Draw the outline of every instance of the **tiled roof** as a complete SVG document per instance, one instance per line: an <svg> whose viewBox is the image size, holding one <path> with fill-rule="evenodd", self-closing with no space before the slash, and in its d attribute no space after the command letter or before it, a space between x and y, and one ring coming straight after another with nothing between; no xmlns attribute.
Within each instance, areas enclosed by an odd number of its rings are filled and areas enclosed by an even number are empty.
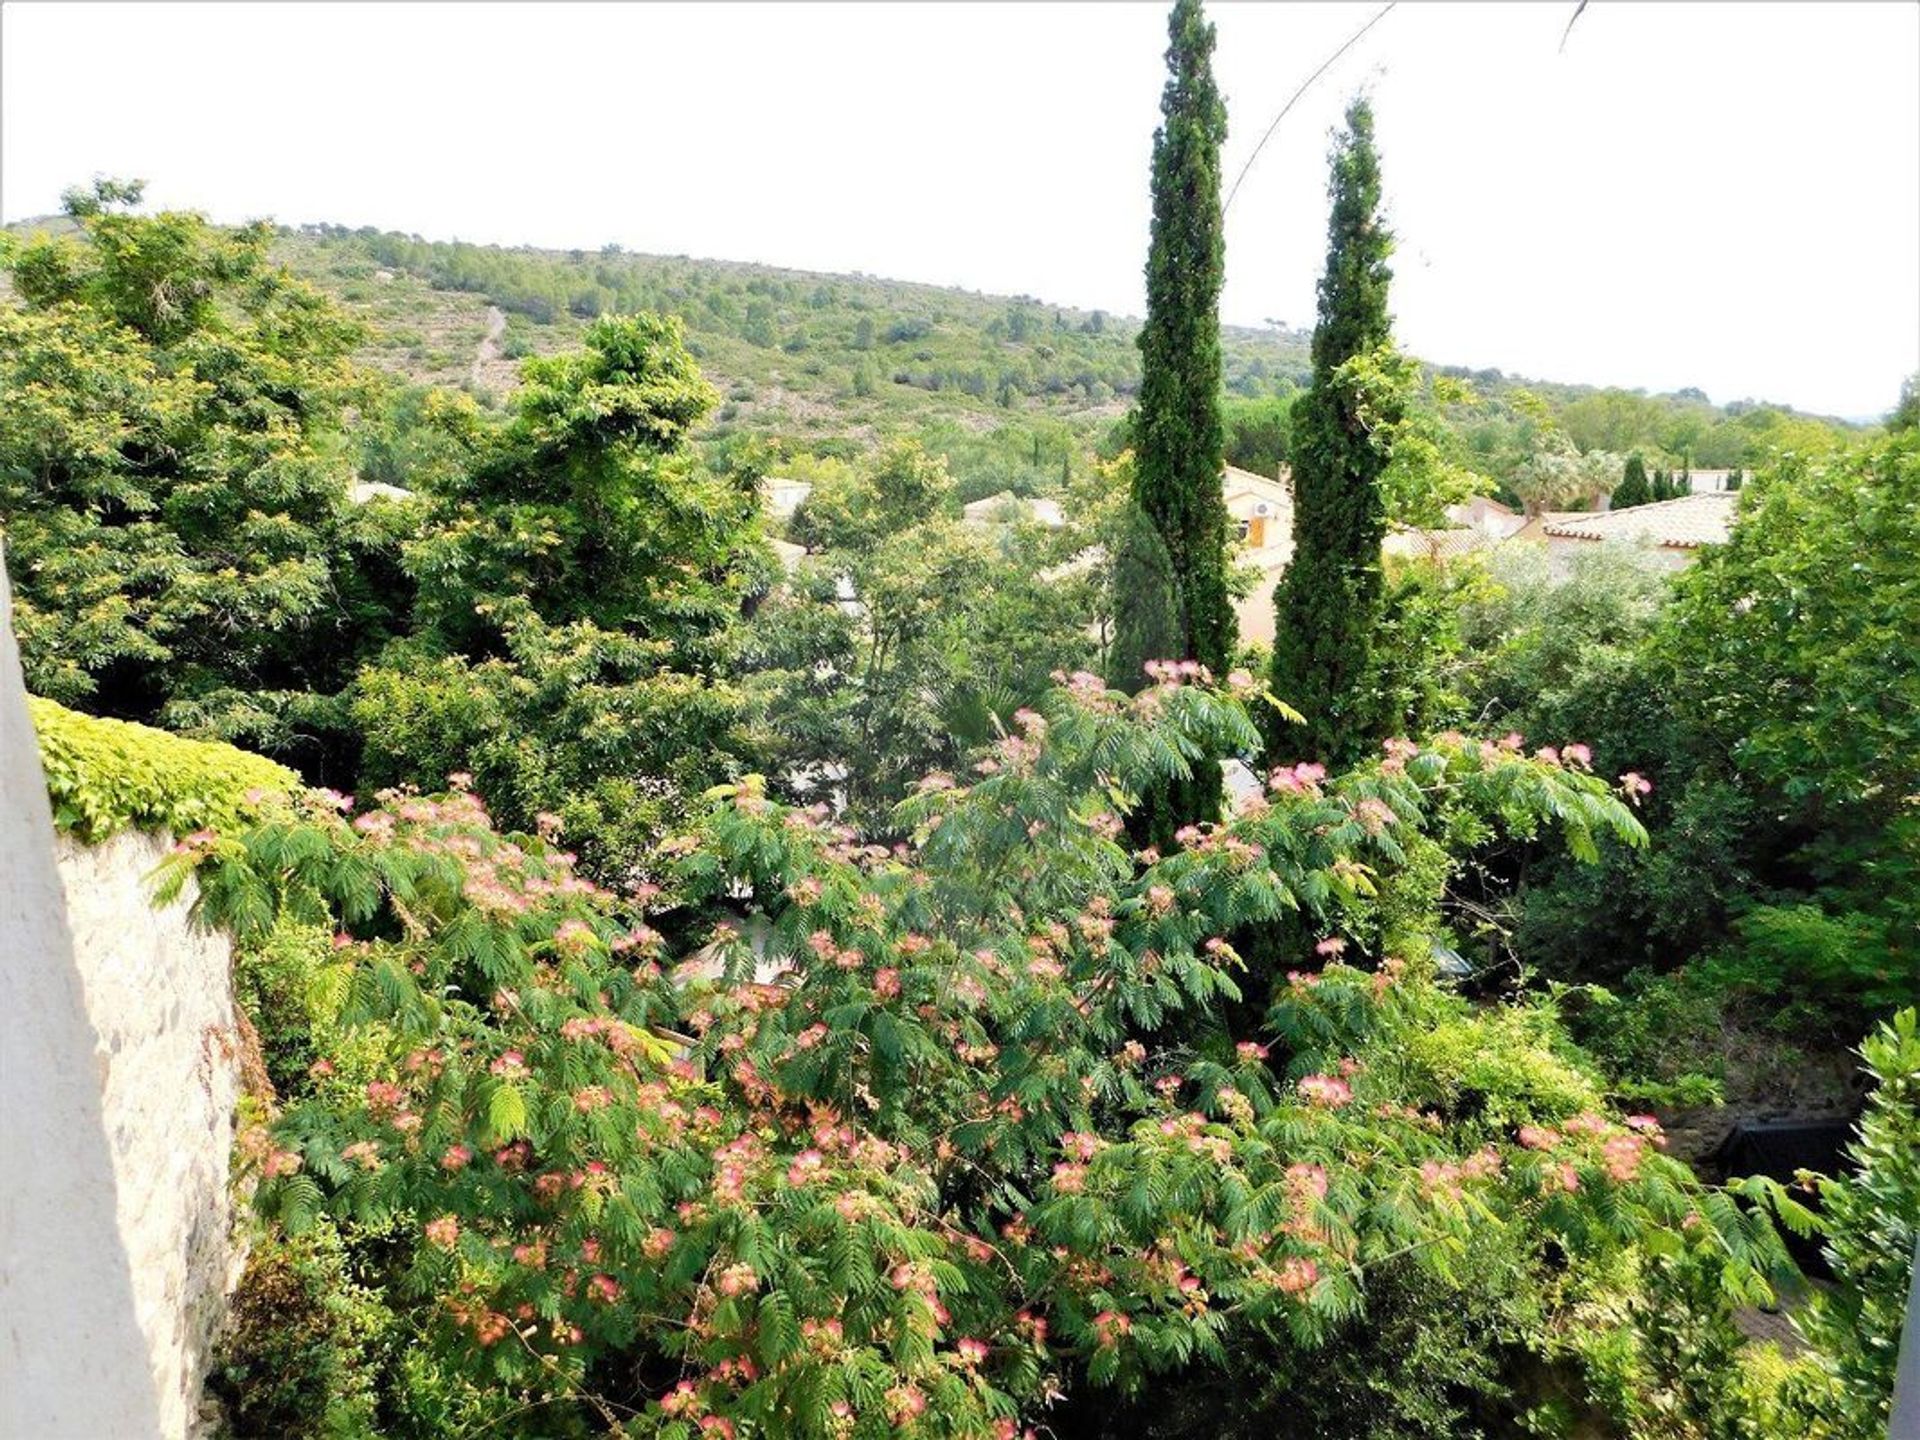
<svg viewBox="0 0 1920 1440"><path fill-rule="evenodd" d="M1522 541L1537 542L1543 541L1550 530L1564 522L1592 518L1589 512L1559 511L1547 511L1527 518L1524 525L1509 538Z"/></svg>
<svg viewBox="0 0 1920 1440"><path fill-rule="evenodd" d="M1713 492L1695 494L1604 513L1580 513L1547 517L1542 528L1548 536L1585 540L1646 539L1660 546L1689 549L1726 542L1730 532L1738 493Z"/></svg>
<svg viewBox="0 0 1920 1440"><path fill-rule="evenodd" d="M1483 528L1463 528L1395 529L1387 538L1384 547L1387 553L1409 558L1450 559L1487 549L1500 542L1501 536Z"/></svg>

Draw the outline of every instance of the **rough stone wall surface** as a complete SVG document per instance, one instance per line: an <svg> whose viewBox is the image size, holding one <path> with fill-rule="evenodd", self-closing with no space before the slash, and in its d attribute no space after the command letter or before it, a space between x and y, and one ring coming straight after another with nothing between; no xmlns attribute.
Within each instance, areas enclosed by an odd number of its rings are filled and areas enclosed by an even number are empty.
<svg viewBox="0 0 1920 1440"><path fill-rule="evenodd" d="M136 1321L146 1339L163 1437L185 1436L197 1430L203 1380L227 1296L238 1277L230 1167L240 1089L241 1052L227 940L189 922L190 891L165 909L152 905L153 873L168 853L164 837L124 831L95 846L58 837L56 855L88 1014L94 1027L104 1126L115 1172L118 1227L130 1261Z"/></svg>

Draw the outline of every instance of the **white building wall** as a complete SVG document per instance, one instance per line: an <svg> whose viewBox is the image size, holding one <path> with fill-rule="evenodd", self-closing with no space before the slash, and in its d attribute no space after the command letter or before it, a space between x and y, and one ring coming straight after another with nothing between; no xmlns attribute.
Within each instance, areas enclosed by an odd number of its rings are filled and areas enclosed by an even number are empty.
<svg viewBox="0 0 1920 1440"><path fill-rule="evenodd" d="M0 579L0 1139L8 1164L0 1195L0 1436L52 1440L172 1440L194 1433L212 1340L238 1267L229 1181L241 1060L227 944L188 925L185 899L161 912L150 905L150 874L167 850L163 839L128 833L91 848L55 835Z"/></svg>
<svg viewBox="0 0 1920 1440"><path fill-rule="evenodd" d="M103 1117L101 1067L56 873L51 815L34 734L27 715L4 575L0 575L0 1141L8 1158L6 1181L0 1188L0 1434L47 1440L88 1440L159 1435L159 1400L150 1378L148 1344L136 1320L131 1263L117 1223L115 1172Z"/></svg>

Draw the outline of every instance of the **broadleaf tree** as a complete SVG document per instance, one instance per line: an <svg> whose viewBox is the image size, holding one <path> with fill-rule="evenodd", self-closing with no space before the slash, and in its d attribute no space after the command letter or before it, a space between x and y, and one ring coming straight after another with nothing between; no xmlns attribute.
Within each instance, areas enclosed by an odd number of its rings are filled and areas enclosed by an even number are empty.
<svg viewBox="0 0 1920 1440"><path fill-rule="evenodd" d="M0 504L24 667L35 692L103 714L243 741L301 764L313 779L330 779L352 760L339 696L359 664L402 623L408 599L391 512L356 509L349 500L354 468L344 417L368 390L349 358L359 332L342 311L270 259L271 226L224 229L191 212L134 213L139 184L104 180L66 197L74 232L33 236L0 252L20 303L0 307Z"/></svg>

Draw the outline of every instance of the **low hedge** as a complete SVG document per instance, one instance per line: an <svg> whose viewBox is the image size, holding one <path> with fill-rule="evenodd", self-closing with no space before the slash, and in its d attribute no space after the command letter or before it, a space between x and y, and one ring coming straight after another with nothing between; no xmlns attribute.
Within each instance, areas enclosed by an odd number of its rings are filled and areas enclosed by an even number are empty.
<svg viewBox="0 0 1920 1440"><path fill-rule="evenodd" d="M227 830L252 818L267 798L288 796L301 790L300 778L284 766L224 743L196 741L137 724L81 714L41 697L28 697L29 712L37 733L56 826L92 843L125 828L167 831L178 837L203 829Z"/></svg>

